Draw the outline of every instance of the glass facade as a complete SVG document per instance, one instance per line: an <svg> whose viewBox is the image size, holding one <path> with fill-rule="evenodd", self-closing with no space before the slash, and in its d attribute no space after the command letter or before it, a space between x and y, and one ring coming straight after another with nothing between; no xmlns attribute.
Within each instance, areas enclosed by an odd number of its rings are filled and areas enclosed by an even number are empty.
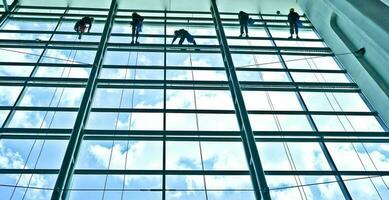
<svg viewBox="0 0 389 200"><path fill-rule="evenodd" d="M336 56L326 45L307 18L301 17L304 26L300 30L300 40L290 39L286 16L266 14L250 13L256 24L249 27L249 38L240 38L237 13L135 10L145 18L139 45L131 45L131 14L134 10L119 9L112 3L111 8L43 7L18 5L12 8L11 13L2 13L0 36L0 199L57 199L64 197L71 199L164 199L175 200L259 199L264 190L257 181L267 186L273 199L384 199L389 197L389 160L388 129L343 68L337 61ZM73 29L74 23L86 14L95 18L91 32L79 40ZM171 45L174 30L184 28L194 35L197 45ZM261 162L252 165L256 159ZM262 175L266 182L259 180Z"/></svg>

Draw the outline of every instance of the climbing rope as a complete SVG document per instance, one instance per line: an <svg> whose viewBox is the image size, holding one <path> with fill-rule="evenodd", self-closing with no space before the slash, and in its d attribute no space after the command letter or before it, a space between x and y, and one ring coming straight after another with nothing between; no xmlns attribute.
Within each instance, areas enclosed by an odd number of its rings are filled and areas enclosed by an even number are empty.
<svg viewBox="0 0 389 200"><path fill-rule="evenodd" d="M205 174L205 170L203 158L202 148L200 134L198 136L198 142L200 157L201 162L201 166L203 173L203 181L205 193L205 196L206 200L208 200L208 194L206 180ZM196 90L194 88L193 90L193 97L195 109L196 110L198 109L197 104ZM199 127L199 123L198 114L196 111L195 115L197 131L200 131ZM193 66L192 55L193 54L189 52L189 57L191 69ZM194 72L193 68L191 71L192 80L195 81ZM194 87L195 87L194 83L193 86ZM189 19L188 22L189 24ZM188 28L189 30L189 25Z"/></svg>
<svg viewBox="0 0 389 200"><path fill-rule="evenodd" d="M351 145L358 158L359 162L360 162L365 172L366 171L367 171L366 167L355 146L351 141ZM365 151L373 165L376 171L378 171L378 169L375 164L371 157L369 152L366 149L363 143L361 143ZM329 97L327 93L324 93L326 99L330 105L332 110L333 111L337 111L336 110ZM368 178L371 183L373 186L380 199L383 199L375 184L371 178ZM320 72L318 76L317 74L318 73L314 73L314 75L318 81L320 81L319 77L320 76L325 83L327 83L325 76L321 73ZM345 125L339 115L336 115L336 116L344 131L348 131ZM311 69L318 69L318 68L315 62L312 62L312 65L309 61L309 58L306 59L307 63ZM342 107L338 101L335 95L332 92L332 97L335 101L337 105L342 112L344 111ZM349 119L350 118L346 115L345 117L349 124L355 133L356 129L355 128ZM387 189L388 189L388 187L383 178L382 176L381 178L382 180ZM299 47L301 44L298 42Z"/></svg>

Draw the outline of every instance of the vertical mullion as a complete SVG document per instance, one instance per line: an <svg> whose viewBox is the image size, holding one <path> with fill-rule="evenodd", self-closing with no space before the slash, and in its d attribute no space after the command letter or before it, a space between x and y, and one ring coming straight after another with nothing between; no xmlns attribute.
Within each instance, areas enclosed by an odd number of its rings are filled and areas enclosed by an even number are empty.
<svg viewBox="0 0 389 200"><path fill-rule="evenodd" d="M8 13L9 11L7 0L3 0L3 4L5 12Z"/></svg>
<svg viewBox="0 0 389 200"><path fill-rule="evenodd" d="M10 5L7 4L6 0L3 0L4 4L5 12L3 14L0 19L0 27L4 26L3 25L9 17L10 14L15 11L18 6L19 2L19 0L14 0L12 4Z"/></svg>
<svg viewBox="0 0 389 200"><path fill-rule="evenodd" d="M224 31L219 12L217 7L216 0L211 0L211 10L219 43L221 50L222 55L228 80L230 90L233 100L237 119L240 127L241 137L243 144L244 149L250 172L250 175L252 182L255 195L258 200L262 199L267 200L271 199L265 176L258 151L255 140L254 134L251 127L248 115L239 83L227 41Z"/></svg>
<svg viewBox="0 0 389 200"><path fill-rule="evenodd" d="M39 63L40 63L47 51L47 48L55 34L61 24L63 18L66 14L68 12L68 8L66 8L64 12L60 18L55 28L45 46L41 54L37 60L36 64L34 65L33 69L30 74L29 77L30 78L34 77L36 73L38 70ZM4 128L8 126L11 120L15 113L15 107L18 106L26 93L27 87L29 80L27 79L24 83L23 87L16 100L10 112L7 116L1 128L3 129Z"/></svg>
<svg viewBox="0 0 389 200"><path fill-rule="evenodd" d="M343 180L329 151L324 141L323 140L323 136L318 136L317 138L319 144L328 163L331 169L331 170L335 172L335 177L342 192L346 200L351 200L352 198ZM287 74L288 78L295 86L296 90L296 94L301 107L303 108L303 111L309 112L309 111L305 102L303 99L298 85L296 85L290 71L289 71L285 61L281 55L280 51L266 23L264 24L265 30L270 38L273 45L276 49L277 51L277 55L280 60L283 67L283 68L287 69ZM308 113L306 116L314 132L319 132L319 131L316 124L313 119L312 115ZM262 20L263 19L261 14L260 16Z"/></svg>
<svg viewBox="0 0 389 200"><path fill-rule="evenodd" d="M67 199L68 195L68 188L70 185L75 166L83 138L83 134L86 122L90 112L91 108L92 101L97 87L97 80L100 74L102 67L103 63L103 59L107 48L107 45L111 32L115 15L117 10L117 0L112 0L111 3L110 8L103 31L90 74L81 103L71 135L68 144L61 167L55 185L51 198L51 200Z"/></svg>
<svg viewBox="0 0 389 200"><path fill-rule="evenodd" d="M162 200L166 200L166 107L167 95L167 91L166 87L167 87L166 83L167 73L167 47L166 49L167 41L167 13L165 8L164 15L164 79L163 90L164 92L163 97L164 95L163 102L163 150L163 167L162 186Z"/></svg>

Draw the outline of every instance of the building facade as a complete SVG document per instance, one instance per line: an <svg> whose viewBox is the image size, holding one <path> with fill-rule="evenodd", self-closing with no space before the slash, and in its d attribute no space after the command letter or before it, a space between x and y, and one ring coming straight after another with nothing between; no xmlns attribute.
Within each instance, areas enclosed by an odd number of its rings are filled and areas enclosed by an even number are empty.
<svg viewBox="0 0 389 200"><path fill-rule="evenodd" d="M3 1L0 26L0 199L170 199L202 199L206 200L227 199L384 199L389 197L389 161L388 128L381 116L381 110L376 111L340 61L346 57L358 57L354 52L333 53L305 14L302 18L303 26L299 31L300 39L289 39L289 28L286 14L248 13L256 21L249 29L249 37L239 37L238 7L234 13L217 9L220 2L212 0L208 11L125 9L115 0L107 0L107 7L48 6L26 5L21 1ZM131 44L131 15L135 11L145 18L139 44ZM95 18L91 31L79 39L74 30L74 23L85 15ZM174 30L186 29L194 36L197 45L186 44L180 46L172 43Z"/></svg>

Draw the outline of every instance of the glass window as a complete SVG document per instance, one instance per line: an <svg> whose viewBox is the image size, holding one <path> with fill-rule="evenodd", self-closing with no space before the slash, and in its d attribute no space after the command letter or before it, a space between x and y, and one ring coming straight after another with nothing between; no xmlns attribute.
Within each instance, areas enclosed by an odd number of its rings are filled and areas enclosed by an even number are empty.
<svg viewBox="0 0 389 200"><path fill-rule="evenodd" d="M334 93L312 92L302 92L301 94L309 110L314 111L366 111L366 112L370 111L366 104L358 93Z"/></svg>
<svg viewBox="0 0 389 200"><path fill-rule="evenodd" d="M153 170L162 169L162 142L156 141L90 141L88 140L83 142L80 151L79 161L77 162L76 169L110 169L143 170Z"/></svg>
<svg viewBox="0 0 389 200"><path fill-rule="evenodd" d="M265 170L331 170L320 147L318 143L295 143L287 142L283 143L277 142L257 142L257 145L261 160L263 166Z"/></svg>
<svg viewBox="0 0 389 200"><path fill-rule="evenodd" d="M0 86L0 106L13 106L15 103L22 89L22 87L8 86Z"/></svg>
<svg viewBox="0 0 389 200"><path fill-rule="evenodd" d="M10 123L7 127L14 128L73 128L74 123L76 119L77 113L75 112L59 112L37 111L25 111L17 110L12 117Z"/></svg>
<svg viewBox="0 0 389 200"><path fill-rule="evenodd" d="M382 127L381 126L374 116L354 116L340 115L336 116L332 115L314 115L312 116L320 132L321 131L346 131L351 132L355 131L368 132L370 131L375 132L379 132L383 131Z"/></svg>
<svg viewBox="0 0 389 200"><path fill-rule="evenodd" d="M61 140L46 140L6 139L2 139L0 142L0 158L2 161L1 168L8 169L59 169L62 163L62 161L67 145L67 141Z"/></svg>

